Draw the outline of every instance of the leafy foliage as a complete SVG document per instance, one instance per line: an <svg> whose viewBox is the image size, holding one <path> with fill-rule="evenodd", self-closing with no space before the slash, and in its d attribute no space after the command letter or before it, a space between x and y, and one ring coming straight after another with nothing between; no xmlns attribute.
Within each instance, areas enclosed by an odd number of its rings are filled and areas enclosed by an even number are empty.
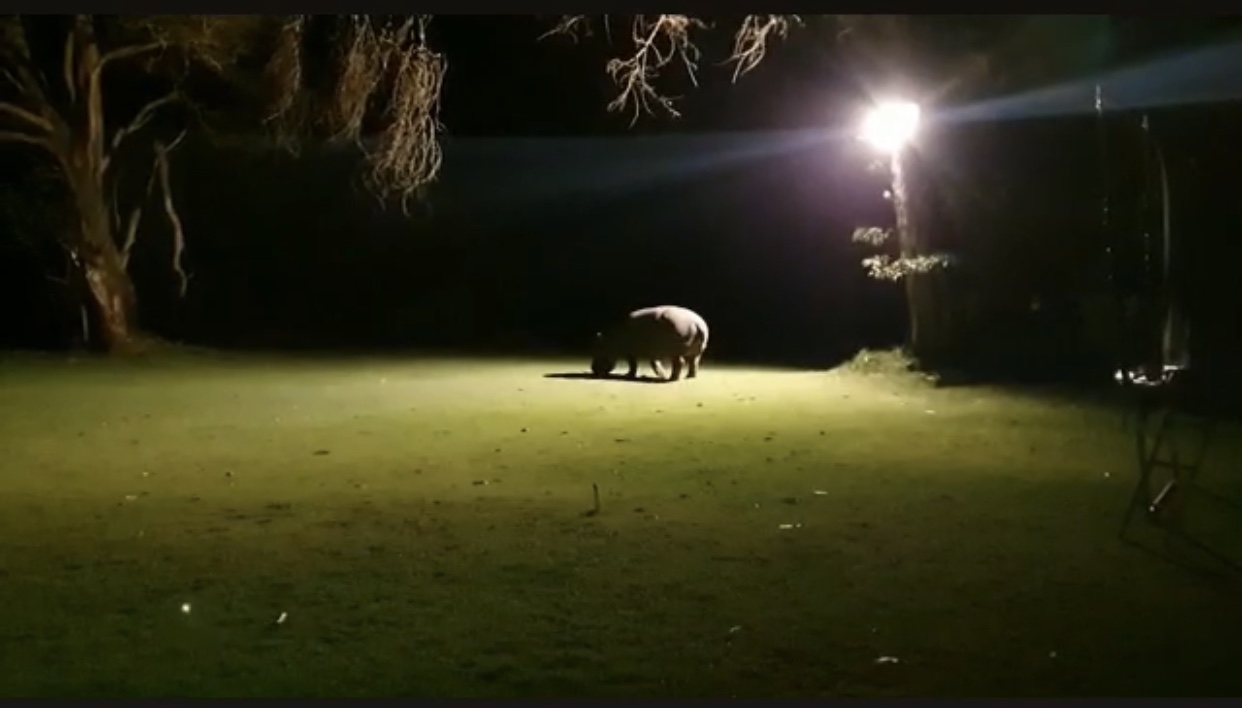
<svg viewBox="0 0 1242 708"><path fill-rule="evenodd" d="M877 247L881 246L889 240L893 234L893 230L877 227L860 227L855 229L852 235L852 240L857 243L863 243L872 246Z"/></svg>
<svg viewBox="0 0 1242 708"><path fill-rule="evenodd" d="M879 254L863 258L862 263L869 276L878 280L896 282L911 274L929 273L937 269L950 267L953 259L947 254L926 254L896 257L885 254ZM859 227L854 230L851 239L855 242L878 248L890 243L896 232L892 229L877 227Z"/></svg>
<svg viewBox="0 0 1242 708"><path fill-rule="evenodd" d="M899 257L895 258L884 254L863 258L862 264L867 270L870 277L880 280L896 282L909 275L929 273L937 269L946 268L951 264L951 258L945 254L933 254Z"/></svg>

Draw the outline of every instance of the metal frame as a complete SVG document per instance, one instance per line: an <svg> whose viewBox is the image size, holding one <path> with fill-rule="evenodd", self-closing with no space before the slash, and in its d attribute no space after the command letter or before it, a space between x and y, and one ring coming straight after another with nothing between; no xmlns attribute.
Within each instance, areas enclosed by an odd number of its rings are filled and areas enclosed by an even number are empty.
<svg viewBox="0 0 1242 708"><path fill-rule="evenodd" d="M1166 553L1174 540L1188 544L1233 571L1242 573L1242 563L1224 555L1190 535L1182 525L1182 512L1189 494L1209 498L1236 508L1238 503L1220 497L1198 484L1197 480L1218 424L1215 416L1194 406L1185 383L1179 379L1184 370L1168 366L1159 376L1152 378L1136 375L1128 380L1136 397L1135 404L1134 431L1139 474L1122 522L1119 536L1122 541L1131 542L1130 533L1136 513L1141 512L1149 523L1163 532Z"/></svg>
<svg viewBox="0 0 1242 708"><path fill-rule="evenodd" d="M1123 429L1132 425L1139 472L1119 533L1125 542L1138 512L1164 534L1166 552L1176 538L1240 574L1242 565L1191 536L1182 522L1189 495L1241 511L1242 504L1214 493L1197 482L1219 418L1207 407L1197 376L1190 376L1189 322L1183 312L1182 285L1188 274L1184 268L1173 268L1176 254L1169 163L1147 113L1136 114L1106 100L1104 87L1096 84L1094 100L1099 159L1100 223L1107 284L1115 297L1119 342L1115 353L1116 381L1130 400L1122 418ZM1143 183L1138 207L1141 213L1138 233L1122 233L1113 214L1119 200L1111 161L1119 146L1109 144L1117 137L1128 141L1136 136L1141 144ZM1136 321L1126 317L1124 301L1135 297L1140 305Z"/></svg>

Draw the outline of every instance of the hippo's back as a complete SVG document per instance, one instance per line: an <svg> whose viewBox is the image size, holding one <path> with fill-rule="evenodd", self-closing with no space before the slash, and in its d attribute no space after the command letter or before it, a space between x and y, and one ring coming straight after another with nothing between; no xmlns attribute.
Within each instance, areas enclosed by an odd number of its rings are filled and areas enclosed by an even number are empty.
<svg viewBox="0 0 1242 708"><path fill-rule="evenodd" d="M648 332L660 339L671 335L672 341L687 346L698 344L698 348L705 348L708 335L708 328L706 322L698 313L685 307L666 305L638 309L630 313L629 321L638 330Z"/></svg>

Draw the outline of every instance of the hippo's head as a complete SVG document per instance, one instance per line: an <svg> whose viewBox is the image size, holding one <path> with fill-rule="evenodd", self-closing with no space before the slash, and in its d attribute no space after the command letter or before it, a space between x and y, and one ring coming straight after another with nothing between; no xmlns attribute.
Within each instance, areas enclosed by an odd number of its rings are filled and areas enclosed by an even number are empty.
<svg viewBox="0 0 1242 708"><path fill-rule="evenodd" d="M594 344L594 353L591 365L592 372L595 376L602 377L609 375L616 368L617 361L615 357L608 355L603 345L605 341L604 333L596 333Z"/></svg>
<svg viewBox="0 0 1242 708"><path fill-rule="evenodd" d="M597 356L592 359L591 368L594 375L600 377L608 376L614 369L617 363L615 359L599 356Z"/></svg>

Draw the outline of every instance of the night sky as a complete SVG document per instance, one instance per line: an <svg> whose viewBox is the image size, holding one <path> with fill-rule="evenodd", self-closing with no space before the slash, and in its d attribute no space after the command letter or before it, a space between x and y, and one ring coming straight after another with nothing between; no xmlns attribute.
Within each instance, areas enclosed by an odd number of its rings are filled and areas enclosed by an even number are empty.
<svg viewBox="0 0 1242 708"><path fill-rule="evenodd" d="M319 151L297 159L237 153L192 143L178 156L176 180L195 278L184 301L175 297L162 224L151 224L134 264L145 324L173 338L216 345L374 347L452 345L578 351L601 325L636 307L671 302L698 309L714 326L714 354L726 358L823 364L863 346L900 342L904 321L899 288L867 279L858 261L870 251L849 241L853 227L892 219L882 195L885 177L865 171L869 158L844 131L867 97L867 77L847 68L820 31L777 44L761 66L734 86L728 69L714 64L728 52L729 30L706 36L698 88L675 72L662 87L681 96L682 119L646 118L636 125L604 108L614 94L603 67L615 50L597 40L575 44L561 37L535 41L553 17L439 17L432 39L450 61L441 115L446 127L444 171L428 205L409 218L381 209L358 186L356 156L342 151ZM1021 278L1005 272L1000 290L987 296L1020 303L1065 281L1054 254L1088 241L1098 222L1097 136L1090 114L962 125L929 151L941 180L1000 184L1009 196L1003 214L958 231L987 230L990 250L1009 251L1032 266ZM1102 45L1117 61L1195 42L1223 29L1205 18L1176 22L1116 21ZM13 344L46 345L67 325L48 314L51 289L26 261L8 256L4 281L27 303L5 335ZM1228 157L1208 146L1230 130L1220 111L1183 110L1177 148L1200 173ZM1239 217L1222 206L1210 222L1221 231Z"/></svg>

